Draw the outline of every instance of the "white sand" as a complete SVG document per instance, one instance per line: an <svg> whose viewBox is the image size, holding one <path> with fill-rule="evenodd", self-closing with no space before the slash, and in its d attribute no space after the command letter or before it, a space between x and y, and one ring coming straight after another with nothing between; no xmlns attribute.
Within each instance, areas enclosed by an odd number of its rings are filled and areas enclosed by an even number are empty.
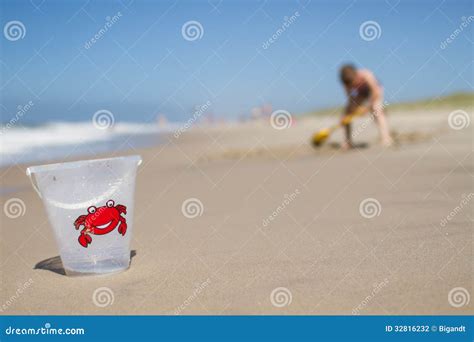
<svg viewBox="0 0 474 342"><path fill-rule="evenodd" d="M327 146L317 151L307 144L313 131L333 122L333 118L298 120L292 128L277 132L264 122L212 128L197 128L159 147L138 151L144 158L137 185L133 246L136 254L128 271L110 276L69 278L63 275L56 259L45 269L33 269L37 263L59 255L40 200L30 186L23 165L1 170L2 187L18 190L1 196L1 206L11 197L21 198L26 206L26 214L13 220L3 215L0 241L2 282L0 300L4 314L173 314L177 311L182 314L350 314L356 311L361 314L473 314L472 303L456 308L449 304L448 294L454 287L463 287L472 295L473 201L469 202L445 225L440 224L473 190L472 126L459 131L451 130L447 124L448 111L395 113L391 117L392 129L398 132L399 146L386 150L375 144L377 133L374 124L370 124L355 140L371 142L370 148L346 152ZM203 202L203 215L193 219L182 216L182 202L191 196ZM370 219L360 215L359 204L366 198L377 198L381 207L380 215ZM114 298L113 304L103 307L96 306L91 298L98 287L110 287ZM291 304L281 307L271 305L271 292L278 287L285 287L291 294ZM336 134L331 141L341 141L341 134Z"/></svg>

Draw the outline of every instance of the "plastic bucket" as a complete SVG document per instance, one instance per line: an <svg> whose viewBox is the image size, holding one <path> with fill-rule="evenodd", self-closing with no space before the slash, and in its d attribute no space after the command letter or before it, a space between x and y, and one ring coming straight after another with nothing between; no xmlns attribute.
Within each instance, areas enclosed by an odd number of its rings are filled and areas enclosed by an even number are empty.
<svg viewBox="0 0 474 342"><path fill-rule="evenodd" d="M30 178L34 188L38 193L42 200L55 236L63 265L67 275L112 273L126 270L130 264L130 245L133 229L134 193L137 167L141 164L141 156L130 156L104 159L88 160L28 167L27 174Z"/></svg>

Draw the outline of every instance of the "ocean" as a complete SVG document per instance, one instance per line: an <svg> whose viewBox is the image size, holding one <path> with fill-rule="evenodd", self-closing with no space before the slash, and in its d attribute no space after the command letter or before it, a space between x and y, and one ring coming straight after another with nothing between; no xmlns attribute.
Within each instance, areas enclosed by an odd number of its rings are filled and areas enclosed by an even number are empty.
<svg viewBox="0 0 474 342"><path fill-rule="evenodd" d="M121 151L158 145L163 142L163 134L176 130L181 125L177 124L168 124L162 127L157 124L137 123L117 123L111 127L104 129L98 128L90 122L58 122L35 126L1 126L0 131L0 167L4 167L19 164L40 164L76 156L89 156L101 153Z"/></svg>

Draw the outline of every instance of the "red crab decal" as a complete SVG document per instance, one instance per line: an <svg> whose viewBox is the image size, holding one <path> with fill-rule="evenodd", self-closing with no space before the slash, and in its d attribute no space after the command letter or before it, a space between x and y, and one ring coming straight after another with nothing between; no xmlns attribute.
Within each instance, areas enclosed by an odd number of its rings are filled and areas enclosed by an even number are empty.
<svg viewBox="0 0 474 342"><path fill-rule="evenodd" d="M126 207L119 204L115 206L115 202L112 200L108 200L105 206L97 208L94 205L88 208L88 214L79 216L74 223L76 230L83 226L84 226L78 239L79 244L84 247L87 248L92 241L90 234L99 235L107 234L113 230L119 225L118 230L119 234L125 235L127 228L126 218L120 215L122 214L126 214Z"/></svg>

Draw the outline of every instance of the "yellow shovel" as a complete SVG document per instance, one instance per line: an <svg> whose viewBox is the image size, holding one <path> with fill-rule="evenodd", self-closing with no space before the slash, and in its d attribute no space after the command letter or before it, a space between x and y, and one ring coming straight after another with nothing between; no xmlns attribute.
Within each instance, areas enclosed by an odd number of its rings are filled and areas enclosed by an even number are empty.
<svg viewBox="0 0 474 342"><path fill-rule="evenodd" d="M367 112L367 108L363 106L359 106L353 113L348 115L344 117L344 119L340 122L327 128L325 128L315 133L312 138L312 146L318 147L322 145L328 138L333 131L340 127L347 125L351 123L353 119L366 113Z"/></svg>

